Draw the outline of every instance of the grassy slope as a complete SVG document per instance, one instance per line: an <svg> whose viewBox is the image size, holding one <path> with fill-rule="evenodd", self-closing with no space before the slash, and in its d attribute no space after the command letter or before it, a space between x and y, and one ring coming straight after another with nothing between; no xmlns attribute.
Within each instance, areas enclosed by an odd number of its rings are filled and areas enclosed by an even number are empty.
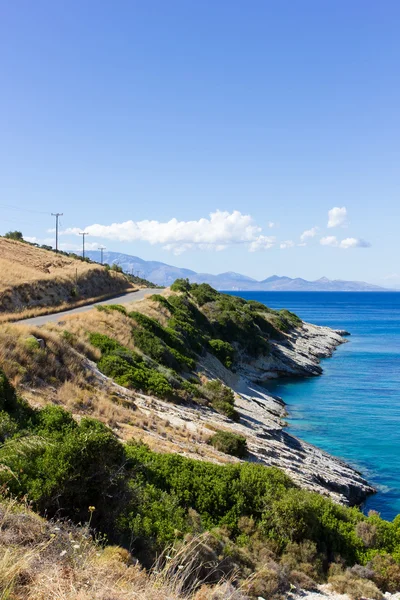
<svg viewBox="0 0 400 600"><path fill-rule="evenodd" d="M30 315L40 312L45 307L67 308L89 300L120 293L132 287L130 283L122 274L107 270L98 264L92 264L50 251L37 248L29 244L0 238L0 316L3 320L13 313L22 313L30 308Z"/></svg>

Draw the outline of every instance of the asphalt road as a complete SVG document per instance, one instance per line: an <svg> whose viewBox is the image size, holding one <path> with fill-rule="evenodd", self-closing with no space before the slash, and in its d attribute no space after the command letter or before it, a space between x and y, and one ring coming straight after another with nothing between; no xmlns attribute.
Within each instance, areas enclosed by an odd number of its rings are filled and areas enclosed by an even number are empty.
<svg viewBox="0 0 400 600"><path fill-rule="evenodd" d="M16 321L13 323L29 324L39 326L43 325L49 322L57 322L62 321L62 318L73 314L85 312L90 310L96 305L119 304L127 304L141 300L148 294L158 293L156 289L149 288L145 288L134 292L131 292L108 299L103 301L95 302L91 304L64 311Z"/></svg>

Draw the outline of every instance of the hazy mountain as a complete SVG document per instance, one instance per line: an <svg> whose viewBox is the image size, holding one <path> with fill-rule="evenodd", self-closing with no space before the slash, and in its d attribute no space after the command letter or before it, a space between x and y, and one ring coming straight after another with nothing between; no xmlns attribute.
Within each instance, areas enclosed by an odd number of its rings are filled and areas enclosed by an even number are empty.
<svg viewBox="0 0 400 600"><path fill-rule="evenodd" d="M205 273L197 273L189 269L180 268L156 261L146 261L138 257L115 252L104 252L104 262L111 264L115 263L121 266L125 272L132 273L160 285L168 286L178 278L186 278L195 283L208 283L218 290L237 290L244 291L248 290L273 291L384 291L384 288L363 282L355 281L331 280L323 277L315 281L308 281L304 279L274 275L260 281L235 272L227 272L216 275ZM88 251L87 256L93 260L100 261L100 251Z"/></svg>

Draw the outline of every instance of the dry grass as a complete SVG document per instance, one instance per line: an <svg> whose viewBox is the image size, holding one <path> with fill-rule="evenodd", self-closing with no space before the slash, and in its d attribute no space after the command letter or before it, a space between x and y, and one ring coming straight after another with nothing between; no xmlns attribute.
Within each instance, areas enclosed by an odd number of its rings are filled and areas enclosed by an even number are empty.
<svg viewBox="0 0 400 600"><path fill-rule="evenodd" d="M215 586L187 585L197 567L194 558L187 560L202 542L191 542L189 550L183 546L170 561L161 561L151 573L146 573L136 562L126 550L116 547L102 547L93 541L87 527L80 528L64 523L46 521L35 514L26 506L22 506L13 501L3 501L0 505L0 599L8 600L189 600L246 600L246 596L234 589L232 585L223 581Z"/></svg>
<svg viewBox="0 0 400 600"><path fill-rule="evenodd" d="M22 313L24 317L32 316L32 312L39 314L45 307L55 307L59 309L81 304L90 299L97 299L109 295L115 295L132 287L123 275L110 271L99 265L88 263L52 252L36 248L28 244L0 238L0 313L3 320L10 319L13 313Z"/></svg>
<svg viewBox="0 0 400 600"><path fill-rule="evenodd" d="M156 301L152 300L150 296L140 301L130 304L126 305L127 311L133 310L141 313L160 322L161 325L166 326L168 325L168 320L171 315L167 309ZM175 294L168 289L162 290L155 290L154 293L163 296L167 298L170 296Z"/></svg>
<svg viewBox="0 0 400 600"><path fill-rule="evenodd" d="M85 381L87 375L85 371L81 356L78 351L84 351L89 354L91 350L80 343L77 349L73 348L62 335L45 328L38 328L34 326L12 325L5 325L0 328L0 364L14 385L26 384L37 387L50 385L57 386L68 380L73 380L77 383ZM41 348L36 339L43 339L45 347Z"/></svg>
<svg viewBox="0 0 400 600"><path fill-rule="evenodd" d="M132 349L134 348L131 334L133 322L129 317L117 311L108 312L95 309L87 312L75 314L68 317L64 320L63 328L76 336L79 340L88 341L88 334L93 333L99 333L107 335L118 341L122 345Z"/></svg>

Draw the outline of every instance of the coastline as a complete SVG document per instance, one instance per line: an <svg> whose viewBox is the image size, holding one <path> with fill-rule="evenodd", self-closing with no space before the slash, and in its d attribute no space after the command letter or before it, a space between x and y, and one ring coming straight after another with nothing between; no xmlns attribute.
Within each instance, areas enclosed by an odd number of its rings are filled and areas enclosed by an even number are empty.
<svg viewBox="0 0 400 600"><path fill-rule="evenodd" d="M320 359L330 357L339 345L345 343L344 333L328 328L304 323L285 335L284 339L273 343L269 355L252 361L244 360L234 372L228 369L213 355L209 353L199 359L196 369L210 379L219 379L235 392L235 406L240 415L240 422L235 422L210 408L196 403L174 404L150 395L131 391L118 385L99 371L94 363L90 363L90 368L99 385L107 387L107 391L134 405L146 414L161 420L167 419L174 427L184 429L194 437L208 439L212 431L225 430L240 434L246 438L248 449L247 461L281 469L289 475L300 487L332 498L335 502L349 506L361 505L376 490L357 470L342 460L315 446L284 431L287 413L284 400L271 394L262 386L263 382L280 377L308 377L321 375ZM160 451L178 453L188 457L220 463L239 462L239 459L210 448L207 444L193 445L182 441L166 446L165 440L155 432L149 430L145 441Z"/></svg>
<svg viewBox="0 0 400 600"><path fill-rule="evenodd" d="M348 332L319 326L304 322L301 326L286 334L284 341L272 342L271 355L249 362L243 363L234 375L209 355L200 366L210 376L218 377L237 394L237 406L241 415L241 422L230 427L234 431L247 437L251 460L283 469L297 483L302 487L331 497L337 502L347 505L360 505L370 495L376 492L375 488L367 482L360 472L342 460L286 432L284 419L287 414L284 400L269 393L261 384L279 378L320 376L322 372L319 359L331 357L338 346L347 342Z"/></svg>

